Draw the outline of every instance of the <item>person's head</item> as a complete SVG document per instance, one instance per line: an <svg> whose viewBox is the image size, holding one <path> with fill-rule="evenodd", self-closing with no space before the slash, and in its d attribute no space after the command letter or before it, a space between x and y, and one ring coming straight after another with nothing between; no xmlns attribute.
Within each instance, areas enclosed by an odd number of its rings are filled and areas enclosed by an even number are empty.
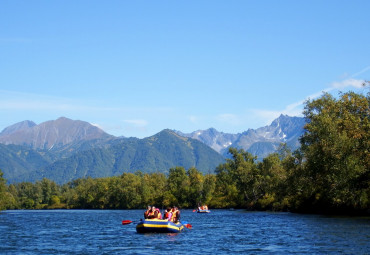
<svg viewBox="0 0 370 255"><path fill-rule="evenodd" d="M147 209L150 210L151 210L151 206L148 206Z"/></svg>
<svg viewBox="0 0 370 255"><path fill-rule="evenodd" d="M156 210L155 206L152 206L152 210L155 211Z"/></svg>

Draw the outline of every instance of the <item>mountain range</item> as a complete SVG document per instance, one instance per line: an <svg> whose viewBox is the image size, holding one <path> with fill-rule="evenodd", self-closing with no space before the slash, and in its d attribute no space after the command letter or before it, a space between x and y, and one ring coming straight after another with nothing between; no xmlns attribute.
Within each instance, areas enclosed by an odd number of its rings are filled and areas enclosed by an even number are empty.
<svg viewBox="0 0 370 255"><path fill-rule="evenodd" d="M189 134L185 134L180 131L166 129L152 136L142 139L134 138L116 137L108 134L99 128L87 122L79 120L73 120L63 117L38 124L28 120L17 123L6 128L0 133L0 167L9 183L40 180L45 177L62 184L78 178L87 177L102 177L119 175L125 172L134 172L138 170L149 173L157 171L167 173L171 167L180 166L186 168L195 167L204 173L212 173L218 165L224 162L230 146L246 150L255 155L260 159L276 150L281 142L287 143L293 150L299 146L298 138L303 134L304 118L282 115L269 125L255 130L251 129L239 134L230 134L219 132L213 128L195 131Z"/></svg>
<svg viewBox="0 0 370 255"><path fill-rule="evenodd" d="M271 153L275 152L281 143L286 143L292 151L300 147L299 138L304 132L305 119L301 117L290 117L286 115L280 115L280 117L274 120L270 125L256 129L249 129L243 133L231 134L220 132L213 128L205 130L198 130L191 133L183 133L179 131L174 131L182 136L199 140L213 149L225 157L227 157L228 149L230 147L234 147L239 149L243 149L258 157L258 159L262 159Z"/></svg>

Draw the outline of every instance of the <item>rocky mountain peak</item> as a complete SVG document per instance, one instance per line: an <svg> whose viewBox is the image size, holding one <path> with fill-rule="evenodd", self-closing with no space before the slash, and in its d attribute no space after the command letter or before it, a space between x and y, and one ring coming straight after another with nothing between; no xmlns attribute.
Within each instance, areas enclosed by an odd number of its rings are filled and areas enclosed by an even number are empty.
<svg viewBox="0 0 370 255"><path fill-rule="evenodd" d="M0 136L0 143L7 144L25 145L35 149L47 149L58 148L67 144L84 140L90 140L108 137L111 137L102 130L95 126L94 126L87 122L78 120L72 120L65 117L61 117L56 120L52 120L44 122L38 125L34 125L28 128L19 129L15 132Z"/></svg>
<svg viewBox="0 0 370 255"><path fill-rule="evenodd" d="M14 133L18 131L25 130L33 127L36 126L36 122L35 124L34 122L29 120L25 120L17 123L5 128L0 134L0 136L3 136L8 135Z"/></svg>
<svg viewBox="0 0 370 255"><path fill-rule="evenodd" d="M223 155L227 157L228 147L234 147L243 149L261 158L275 151L281 143L286 143L290 146L292 150L296 149L299 145L298 139L303 133L303 127L305 123L305 119L301 117L292 117L282 114L269 125L256 129L248 129L248 130L238 134L231 134L220 132L213 128L205 130L198 130L188 134L186 134L176 131L178 134L196 139L204 143Z"/></svg>

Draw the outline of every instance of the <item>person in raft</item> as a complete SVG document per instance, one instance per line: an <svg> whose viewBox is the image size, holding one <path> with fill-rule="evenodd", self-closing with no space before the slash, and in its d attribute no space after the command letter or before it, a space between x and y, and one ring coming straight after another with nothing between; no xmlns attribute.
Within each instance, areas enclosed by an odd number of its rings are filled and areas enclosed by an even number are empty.
<svg viewBox="0 0 370 255"><path fill-rule="evenodd" d="M199 212L201 210L208 210L208 206L206 205L202 205L204 206L198 207Z"/></svg>
<svg viewBox="0 0 370 255"><path fill-rule="evenodd" d="M159 208L155 208L154 206L152 207L153 213L153 218L156 219L162 219L162 215Z"/></svg>
<svg viewBox="0 0 370 255"><path fill-rule="evenodd" d="M148 206L147 211L144 212L144 218L147 219L161 219L162 217L162 215L159 209L154 206Z"/></svg>
<svg viewBox="0 0 370 255"><path fill-rule="evenodd" d="M165 211L164 218L162 219L168 219L166 220L171 221L172 217L172 214L171 209L172 208L168 207L167 208Z"/></svg>
<svg viewBox="0 0 370 255"><path fill-rule="evenodd" d="M172 215L171 217L171 221L177 223L175 222L179 222L180 218L180 212L177 207L173 206L171 210Z"/></svg>
<svg viewBox="0 0 370 255"><path fill-rule="evenodd" d="M151 206L148 206L146 211L144 213L144 218L147 219L148 219L150 215L152 210Z"/></svg>

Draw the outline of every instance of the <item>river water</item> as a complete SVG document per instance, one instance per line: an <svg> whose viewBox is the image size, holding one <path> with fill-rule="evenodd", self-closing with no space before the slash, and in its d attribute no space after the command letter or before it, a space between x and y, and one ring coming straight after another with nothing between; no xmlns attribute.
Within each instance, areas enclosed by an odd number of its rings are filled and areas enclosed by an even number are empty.
<svg viewBox="0 0 370 255"><path fill-rule="evenodd" d="M0 254L193 254L325 254L370 254L370 218L336 217L331 217L319 215L307 215L288 213L258 212L247 212L243 210L213 210L208 214L199 214L189 210L181 210L181 219L192 225L192 229L185 229L182 233L174 234L137 234L135 228L136 224L122 225L121 220L129 220L136 221L142 218L144 210L13 210L0 212Z"/></svg>

